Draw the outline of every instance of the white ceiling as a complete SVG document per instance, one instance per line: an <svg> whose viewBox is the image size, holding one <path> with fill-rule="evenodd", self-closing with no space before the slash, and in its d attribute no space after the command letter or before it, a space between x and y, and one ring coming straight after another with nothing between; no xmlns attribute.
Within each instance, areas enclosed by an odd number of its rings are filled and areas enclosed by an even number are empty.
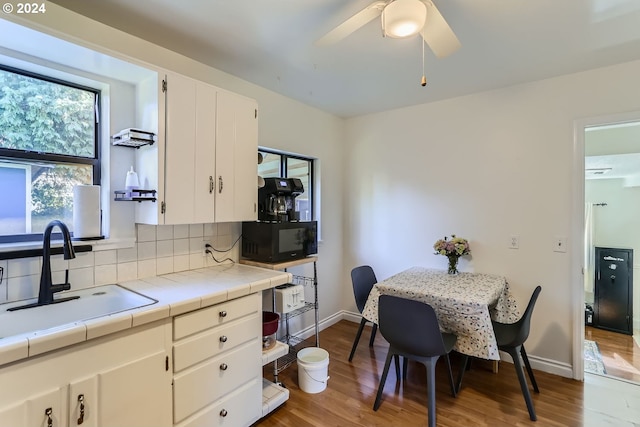
<svg viewBox="0 0 640 427"><path fill-rule="evenodd" d="M316 47L313 42L349 17L370 4L372 0L96 0L50 0L62 6L170 49L261 86L340 116L347 117L439 100L579 71L640 59L640 0L433 0L460 40L463 48L447 58L437 59L427 47L426 58L427 87L421 87L422 65L422 42L418 37L401 40L381 37L379 20L374 20L339 43L328 47Z"/></svg>

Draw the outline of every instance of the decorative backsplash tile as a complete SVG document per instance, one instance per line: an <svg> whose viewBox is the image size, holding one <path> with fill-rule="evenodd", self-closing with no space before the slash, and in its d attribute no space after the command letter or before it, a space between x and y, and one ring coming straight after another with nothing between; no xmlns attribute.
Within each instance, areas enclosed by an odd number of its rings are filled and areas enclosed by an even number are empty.
<svg viewBox="0 0 640 427"><path fill-rule="evenodd" d="M218 250L228 250L241 234L241 223L178 225L174 226L162 225L157 226L138 224L136 228L137 241L132 248L116 249L77 253L75 259L66 261L62 255L51 256L52 277L53 283L64 283L65 271L69 269L69 281L73 289L78 289L122 282L141 278L178 272L216 265L216 261L209 255L203 256L204 244L208 243ZM1 260L2 278L0 285L0 302L12 301L37 297L42 263L42 257ZM220 261L230 258L237 262L240 251L237 245L228 252L215 252L215 257Z"/></svg>

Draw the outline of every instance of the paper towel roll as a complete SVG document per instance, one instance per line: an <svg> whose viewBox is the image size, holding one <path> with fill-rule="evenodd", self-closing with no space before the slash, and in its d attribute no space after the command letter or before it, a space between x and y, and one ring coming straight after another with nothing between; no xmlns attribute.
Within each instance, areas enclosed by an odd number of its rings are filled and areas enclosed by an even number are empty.
<svg viewBox="0 0 640 427"><path fill-rule="evenodd" d="M87 239L94 238L98 239L101 235L101 227L100 220L101 216L100 201L100 185L75 185L73 191L73 232L74 238L82 238Z"/></svg>

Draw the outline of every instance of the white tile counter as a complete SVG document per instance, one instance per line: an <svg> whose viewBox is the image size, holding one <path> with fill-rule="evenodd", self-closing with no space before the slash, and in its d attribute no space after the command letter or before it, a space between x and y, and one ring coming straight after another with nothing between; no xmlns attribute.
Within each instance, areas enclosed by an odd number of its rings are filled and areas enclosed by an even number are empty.
<svg viewBox="0 0 640 427"><path fill-rule="evenodd" d="M291 273L271 270L237 264L192 270L119 283L119 285L159 301L154 304L109 315L86 320L81 320L52 328L8 337L0 338L0 366L9 363L106 335L216 304L277 286L291 281Z"/></svg>

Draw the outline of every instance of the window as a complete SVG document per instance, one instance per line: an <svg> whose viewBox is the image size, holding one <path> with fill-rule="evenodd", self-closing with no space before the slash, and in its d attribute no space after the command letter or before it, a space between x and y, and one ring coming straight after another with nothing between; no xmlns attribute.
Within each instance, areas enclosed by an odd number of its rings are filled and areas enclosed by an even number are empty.
<svg viewBox="0 0 640 427"><path fill-rule="evenodd" d="M260 149L259 152L263 157L263 161L258 166L258 175L263 177L299 178L302 182L304 191L300 196L296 197L296 209L300 214L300 220L305 221L310 221L314 219L313 212L313 159L300 156L273 151L266 149Z"/></svg>
<svg viewBox="0 0 640 427"><path fill-rule="evenodd" d="M100 159L98 119L99 91L67 82L0 65L0 242L40 240L45 227L52 219L60 219L72 229L73 186L77 184L100 184Z"/></svg>

